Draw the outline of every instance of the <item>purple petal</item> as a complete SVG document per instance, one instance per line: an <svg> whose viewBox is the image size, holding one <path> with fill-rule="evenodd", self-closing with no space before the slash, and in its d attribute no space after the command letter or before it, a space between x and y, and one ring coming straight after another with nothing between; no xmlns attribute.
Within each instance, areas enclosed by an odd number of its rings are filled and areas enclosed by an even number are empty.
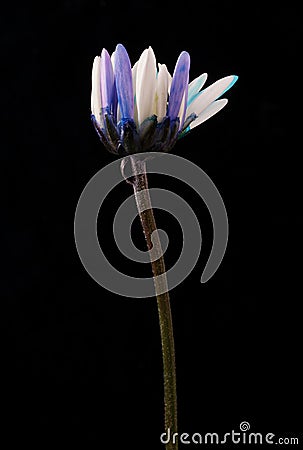
<svg viewBox="0 0 303 450"><path fill-rule="evenodd" d="M131 65L128 54L126 50L122 44L118 44L116 48L115 57L114 69L118 102L120 107L122 119L133 119L134 115L134 102L133 89L132 78Z"/></svg>
<svg viewBox="0 0 303 450"><path fill-rule="evenodd" d="M100 67L101 77L101 99L103 108L110 108L113 102L115 89L115 85L114 76L111 59L106 49L103 49L101 55Z"/></svg>
<svg viewBox="0 0 303 450"><path fill-rule="evenodd" d="M190 57L187 52L183 51L180 55L177 61L174 72L172 82L168 107L167 114L172 120L178 116L183 96L185 91L186 99L187 102L187 96L188 84L189 75ZM180 119L184 120L183 118Z"/></svg>
<svg viewBox="0 0 303 450"><path fill-rule="evenodd" d="M188 97L188 89L189 75L189 71L188 73L187 80L186 82L184 96L184 109L182 117L180 119L180 129L181 129L183 125L186 118L187 103Z"/></svg>

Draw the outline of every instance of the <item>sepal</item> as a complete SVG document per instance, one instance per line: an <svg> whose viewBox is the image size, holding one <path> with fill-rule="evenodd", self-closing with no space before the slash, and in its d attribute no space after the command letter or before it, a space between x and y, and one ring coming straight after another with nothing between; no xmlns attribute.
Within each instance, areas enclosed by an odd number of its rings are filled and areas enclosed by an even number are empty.
<svg viewBox="0 0 303 450"><path fill-rule="evenodd" d="M132 154L137 153L141 151L141 147L139 137L135 123L132 119L127 119L125 120L121 120L118 126L120 130L120 141L127 154Z"/></svg>
<svg viewBox="0 0 303 450"><path fill-rule="evenodd" d="M157 117L156 115L152 115L144 120L140 126L139 129L139 137L141 145L143 151L148 150L152 147L154 142L156 129L157 127Z"/></svg>

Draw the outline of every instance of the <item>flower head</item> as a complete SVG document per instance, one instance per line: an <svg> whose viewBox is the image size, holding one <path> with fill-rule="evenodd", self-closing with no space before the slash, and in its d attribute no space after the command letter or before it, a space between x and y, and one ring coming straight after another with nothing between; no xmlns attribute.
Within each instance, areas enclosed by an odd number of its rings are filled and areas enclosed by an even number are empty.
<svg viewBox="0 0 303 450"><path fill-rule="evenodd" d="M127 51L122 44L118 44L111 57L104 48L101 55L95 57L92 72L92 82L91 105L92 119L96 130L101 140L108 150L116 154L122 155L147 151L169 151L177 140L218 112L227 104L227 99L220 98L237 81L238 77L234 75L223 77L203 90L208 75L204 73L189 83L190 56L186 51L182 52L178 59L172 77L169 73L165 64L157 64L155 56L151 47L144 50L139 59L132 67Z"/></svg>

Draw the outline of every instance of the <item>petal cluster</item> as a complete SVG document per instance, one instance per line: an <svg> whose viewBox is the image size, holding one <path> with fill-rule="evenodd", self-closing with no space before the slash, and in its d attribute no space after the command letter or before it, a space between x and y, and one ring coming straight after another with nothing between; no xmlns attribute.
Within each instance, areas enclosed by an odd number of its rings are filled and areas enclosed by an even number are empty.
<svg viewBox="0 0 303 450"><path fill-rule="evenodd" d="M233 75L222 78L203 90L207 77L206 72L189 83L190 56L186 51L182 52L178 58L172 77L165 64L157 64L155 55L151 47L145 49L136 63L132 66L127 52L122 44L118 44L111 57L106 49L102 50L101 56L96 56L93 63L92 76L91 108L92 118L95 128L101 140L108 150L119 155L148 151L169 151L178 139L222 109L227 103L227 99L219 98L236 82L238 77Z"/></svg>

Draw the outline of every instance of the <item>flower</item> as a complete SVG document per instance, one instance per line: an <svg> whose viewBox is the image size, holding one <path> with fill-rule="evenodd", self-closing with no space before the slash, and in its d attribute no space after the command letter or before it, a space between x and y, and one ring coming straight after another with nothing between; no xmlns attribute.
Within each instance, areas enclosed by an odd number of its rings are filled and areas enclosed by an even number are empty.
<svg viewBox="0 0 303 450"><path fill-rule="evenodd" d="M185 51L181 52L176 64L172 77L165 64L157 64L155 56L151 47L144 50L139 59L132 68L127 51L122 44L118 44L111 57L105 48L100 55L95 57L92 70L91 117L96 130L102 142L109 151L122 156L128 154L147 151L169 151L179 138L217 113L226 105L228 100L219 98L237 81L238 77L234 75L223 77L203 90L208 74L204 73L189 83L190 55Z"/></svg>

